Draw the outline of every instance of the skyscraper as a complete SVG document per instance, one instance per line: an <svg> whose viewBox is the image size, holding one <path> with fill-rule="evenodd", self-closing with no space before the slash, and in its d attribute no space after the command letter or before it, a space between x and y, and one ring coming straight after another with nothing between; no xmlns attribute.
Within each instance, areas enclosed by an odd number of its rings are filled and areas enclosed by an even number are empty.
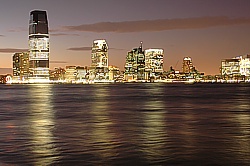
<svg viewBox="0 0 250 166"><path fill-rule="evenodd" d="M152 78L153 77L155 79L159 79L160 77L163 73L163 49L146 49L145 52L145 72L147 73L146 76L147 77L146 79Z"/></svg>
<svg viewBox="0 0 250 166"><path fill-rule="evenodd" d="M13 56L13 81L26 81L28 80L29 68L29 54L26 52L22 52L24 53L15 53Z"/></svg>
<svg viewBox="0 0 250 166"><path fill-rule="evenodd" d="M92 49L91 58L91 62L90 73L91 71L90 79L95 80L108 80L109 75L108 62L108 46L106 40L96 40L93 42Z"/></svg>
<svg viewBox="0 0 250 166"><path fill-rule="evenodd" d="M136 81L145 80L145 55L142 46L142 41L141 44L138 48L135 48L127 53L125 67L124 79L127 81Z"/></svg>
<svg viewBox="0 0 250 166"><path fill-rule="evenodd" d="M184 57L183 62L183 66L182 67L183 73L192 73L194 71L194 67L193 66L191 57Z"/></svg>
<svg viewBox="0 0 250 166"><path fill-rule="evenodd" d="M47 15L46 11L41 11L35 10L30 12L29 29L29 81L32 82L48 82L49 80L49 41L48 24Z"/></svg>

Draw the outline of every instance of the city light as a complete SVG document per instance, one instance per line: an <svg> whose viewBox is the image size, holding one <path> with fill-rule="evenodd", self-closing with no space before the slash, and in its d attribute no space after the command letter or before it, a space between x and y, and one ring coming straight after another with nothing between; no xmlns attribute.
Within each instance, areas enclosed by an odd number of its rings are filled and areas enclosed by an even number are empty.
<svg viewBox="0 0 250 166"><path fill-rule="evenodd" d="M153 48L143 49L143 42L140 42L140 46L127 52L126 59L124 66L124 71L114 66L109 66L108 45L105 39L94 40L92 44L91 53L91 66L66 66L66 69L60 67L53 70L49 69L50 50L49 41L49 32L47 15L46 11L35 10L30 12L28 43L28 52L18 52L13 54L13 71L12 75L7 75L1 76L1 83L40 83L44 84L51 83L68 83L81 84L104 83L127 82L157 82L172 83L181 82L185 83L206 82L234 83L245 82L250 82L250 55L238 56L234 58L221 60L220 75L211 76L197 70L193 64L191 57L183 57L182 70L176 70L171 66L168 71L164 71L164 50L161 48Z"/></svg>

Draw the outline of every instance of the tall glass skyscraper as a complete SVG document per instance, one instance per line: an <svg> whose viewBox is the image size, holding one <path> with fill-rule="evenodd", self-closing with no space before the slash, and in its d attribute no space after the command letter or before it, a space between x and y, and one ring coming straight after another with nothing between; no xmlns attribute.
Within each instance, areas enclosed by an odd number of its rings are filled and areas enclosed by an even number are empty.
<svg viewBox="0 0 250 166"><path fill-rule="evenodd" d="M30 12L29 31L29 81L32 82L49 82L49 41L48 24L47 15L46 11L41 11L35 10Z"/></svg>

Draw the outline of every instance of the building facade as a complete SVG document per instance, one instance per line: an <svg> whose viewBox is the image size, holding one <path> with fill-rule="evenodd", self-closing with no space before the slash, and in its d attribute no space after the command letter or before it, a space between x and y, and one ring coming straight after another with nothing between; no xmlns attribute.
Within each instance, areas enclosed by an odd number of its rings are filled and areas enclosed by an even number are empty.
<svg viewBox="0 0 250 166"><path fill-rule="evenodd" d="M29 53L23 52L21 53L15 53L12 58L13 58L13 81L28 81L29 69Z"/></svg>
<svg viewBox="0 0 250 166"><path fill-rule="evenodd" d="M140 47L136 48L135 48L127 53L125 65L124 80L127 81L140 81L145 80L145 55L142 46L142 41Z"/></svg>
<svg viewBox="0 0 250 166"><path fill-rule="evenodd" d="M164 71L163 66L163 49L146 49L145 52L145 79L148 80L152 78L155 79L159 79L161 75L162 75Z"/></svg>
<svg viewBox="0 0 250 166"><path fill-rule="evenodd" d="M110 81L119 82L120 74L120 69L118 67L114 66L109 66L109 79Z"/></svg>
<svg viewBox="0 0 250 166"><path fill-rule="evenodd" d="M250 55L246 55L238 57L240 58L240 64L239 62L240 68L240 74L243 76L250 77Z"/></svg>
<svg viewBox="0 0 250 166"><path fill-rule="evenodd" d="M80 82L86 82L88 80L89 76L89 70L87 66L84 67L78 66L76 68L76 80Z"/></svg>
<svg viewBox="0 0 250 166"><path fill-rule="evenodd" d="M65 72L66 72L64 68L58 67L60 68L55 68L54 70L50 70L50 80L53 81L64 81L65 79Z"/></svg>
<svg viewBox="0 0 250 166"><path fill-rule="evenodd" d="M221 61L221 75L225 77L228 77L223 79L232 78L230 79L240 76L240 58L233 58L231 59L225 59Z"/></svg>
<svg viewBox="0 0 250 166"><path fill-rule="evenodd" d="M108 45L106 41L107 40L94 40L92 47L91 57L90 78L92 80L108 80L109 78L108 60Z"/></svg>
<svg viewBox="0 0 250 166"><path fill-rule="evenodd" d="M49 80L49 39L48 24L47 15L46 11L40 11L36 10L30 12L29 31L29 81L32 82L48 82Z"/></svg>
<svg viewBox="0 0 250 166"><path fill-rule="evenodd" d="M76 67L77 66L66 66L65 75L65 81L71 83L69 82L73 83L72 82L76 81L77 72Z"/></svg>
<svg viewBox="0 0 250 166"><path fill-rule="evenodd" d="M194 72L194 68L191 57L184 57L183 59L182 72L185 73L189 74L190 73Z"/></svg>

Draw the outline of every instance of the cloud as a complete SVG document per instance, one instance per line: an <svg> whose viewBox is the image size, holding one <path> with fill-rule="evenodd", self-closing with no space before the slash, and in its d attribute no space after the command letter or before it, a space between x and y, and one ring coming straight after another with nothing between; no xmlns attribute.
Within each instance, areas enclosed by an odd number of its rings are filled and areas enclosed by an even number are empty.
<svg viewBox="0 0 250 166"><path fill-rule="evenodd" d="M201 29L213 27L226 26L239 25L246 24L250 24L250 18L232 18L220 16L221 17L204 17L188 18L170 19L148 20L133 21L115 22L102 22L91 24L84 24L76 26L63 26L62 28L67 31L73 31L94 32L100 33L107 32L123 33L138 32L153 32L170 30L193 29Z"/></svg>
<svg viewBox="0 0 250 166"><path fill-rule="evenodd" d="M91 49L91 47L71 47L73 48L69 48L66 50L75 51L90 51Z"/></svg>
<svg viewBox="0 0 250 166"><path fill-rule="evenodd" d="M109 48L109 50L124 50L126 49L116 48Z"/></svg>
<svg viewBox="0 0 250 166"><path fill-rule="evenodd" d="M60 33L53 33L49 35L52 36L81 36L78 34L74 34Z"/></svg>
<svg viewBox="0 0 250 166"><path fill-rule="evenodd" d="M60 63L61 64L69 63L68 62L62 61L58 61L54 60L53 62L53 60L48 62L58 64Z"/></svg>
<svg viewBox="0 0 250 166"><path fill-rule="evenodd" d="M50 32L50 36L81 36L79 34L75 34L65 33L61 33L61 30L59 29L50 29L49 32ZM21 27L17 27L19 28L9 30L8 32L27 32L28 30L28 28ZM0 37L3 37L3 35L0 35Z"/></svg>
<svg viewBox="0 0 250 166"><path fill-rule="evenodd" d="M75 51L91 51L92 47L71 47L73 48L69 48L66 50ZM115 48L109 48L109 50L123 50L125 49Z"/></svg>
<svg viewBox="0 0 250 166"><path fill-rule="evenodd" d="M9 48L0 48L0 53L10 53L23 52L28 52L28 49L23 49Z"/></svg>
<svg viewBox="0 0 250 166"><path fill-rule="evenodd" d="M19 27L15 29L11 29L7 32L27 32L28 31L28 27Z"/></svg>

